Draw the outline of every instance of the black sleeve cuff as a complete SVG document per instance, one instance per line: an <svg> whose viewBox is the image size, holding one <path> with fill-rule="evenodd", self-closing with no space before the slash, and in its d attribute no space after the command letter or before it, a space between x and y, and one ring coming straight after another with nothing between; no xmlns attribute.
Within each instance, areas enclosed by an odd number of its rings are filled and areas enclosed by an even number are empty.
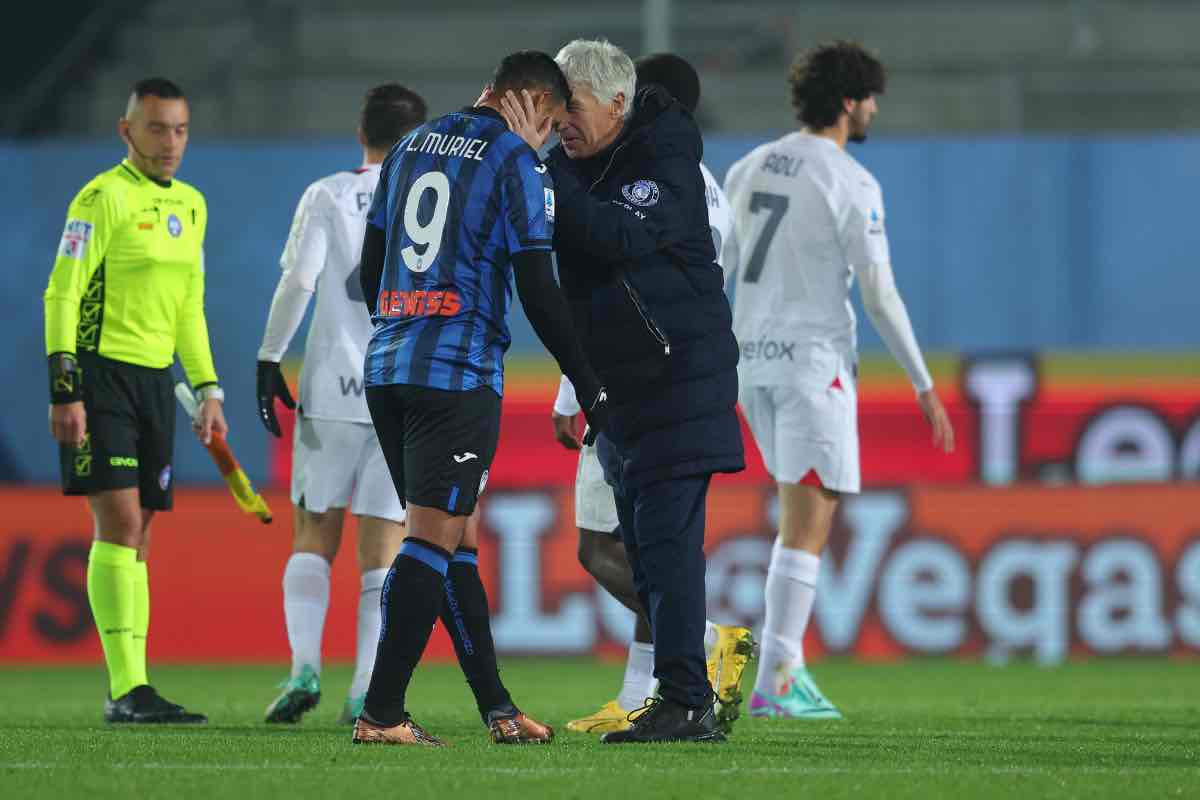
<svg viewBox="0 0 1200 800"><path fill-rule="evenodd" d="M74 355L66 352L55 352L48 357L50 397L52 404L63 404L81 401L83 397L82 390L82 375Z"/></svg>

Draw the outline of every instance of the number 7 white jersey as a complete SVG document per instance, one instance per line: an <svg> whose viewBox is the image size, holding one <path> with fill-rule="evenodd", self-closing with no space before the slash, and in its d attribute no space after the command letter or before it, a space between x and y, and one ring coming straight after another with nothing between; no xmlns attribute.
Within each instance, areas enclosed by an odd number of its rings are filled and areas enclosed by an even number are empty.
<svg viewBox="0 0 1200 800"><path fill-rule="evenodd" d="M359 282L359 265L367 214L379 177L380 165L372 163L352 172L340 172L311 183L300 200L280 262L283 272L274 297L263 342L258 354L260 360L280 361L302 320L311 294L316 291L316 304L306 344L299 389L299 401L307 418L371 423L365 399L363 373L366 348L373 329Z"/></svg>
<svg viewBox="0 0 1200 800"><path fill-rule="evenodd" d="M741 348L739 382L751 386L827 384L840 364L853 363L856 357L856 318L849 299L856 267L890 263L880 186L871 174L832 140L798 131L757 148L731 167L724 186L735 218L737 268L734 307L734 331Z"/></svg>

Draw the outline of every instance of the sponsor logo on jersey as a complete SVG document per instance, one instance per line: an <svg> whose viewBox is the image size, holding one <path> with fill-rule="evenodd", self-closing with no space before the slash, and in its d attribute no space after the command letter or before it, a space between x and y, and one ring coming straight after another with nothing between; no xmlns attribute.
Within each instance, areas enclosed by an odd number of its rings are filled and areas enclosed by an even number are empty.
<svg viewBox="0 0 1200 800"><path fill-rule="evenodd" d="M158 477L158 484L162 491L166 491L171 482L172 474L172 469L170 465L168 465L163 468Z"/></svg>
<svg viewBox="0 0 1200 800"><path fill-rule="evenodd" d="M391 317L434 316L453 316L461 310L462 304L460 295L455 291L406 291L384 290L380 293L378 305L379 316Z"/></svg>
<svg viewBox="0 0 1200 800"><path fill-rule="evenodd" d="M538 163L534 168L535 173L540 174L545 174L547 171L547 166L543 163Z"/></svg>
<svg viewBox="0 0 1200 800"><path fill-rule="evenodd" d="M356 397L361 397L364 391L364 387L361 379L354 376L347 377L345 376L338 376L341 393L343 397L348 397L352 395Z"/></svg>
<svg viewBox="0 0 1200 800"><path fill-rule="evenodd" d="M473 452L467 451L461 454L454 454L453 458L455 462L461 464L474 459L478 459L478 455Z"/></svg>
<svg viewBox="0 0 1200 800"><path fill-rule="evenodd" d="M744 360L782 360L795 361L795 355L796 341L789 342L760 339L760 340L741 343L741 355Z"/></svg>
<svg viewBox="0 0 1200 800"><path fill-rule="evenodd" d="M92 223L76 219L69 219L65 226L60 245L60 255L78 260L83 258L93 230Z"/></svg>
<svg viewBox="0 0 1200 800"><path fill-rule="evenodd" d="M109 460L110 466L121 468L137 468L139 463L137 457L125 456L112 456Z"/></svg>
<svg viewBox="0 0 1200 800"><path fill-rule="evenodd" d="M660 196L660 189L654 181L648 180L639 180L633 183L623 186L621 190L624 197L631 203L638 206L649 207L657 204Z"/></svg>
<svg viewBox="0 0 1200 800"><path fill-rule="evenodd" d="M549 188L544 188L544 194L545 214L549 222L554 222L555 218L555 199L554 190Z"/></svg>
<svg viewBox="0 0 1200 800"><path fill-rule="evenodd" d="M177 238L181 235L183 227L182 222L176 214L172 213L168 216L167 227L169 233L173 238Z"/></svg>

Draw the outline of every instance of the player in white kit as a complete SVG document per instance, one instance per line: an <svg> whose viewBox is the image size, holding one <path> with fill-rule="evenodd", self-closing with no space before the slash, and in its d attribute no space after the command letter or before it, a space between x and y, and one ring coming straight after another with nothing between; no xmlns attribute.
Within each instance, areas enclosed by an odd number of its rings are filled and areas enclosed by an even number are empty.
<svg viewBox="0 0 1200 800"><path fill-rule="evenodd" d="M576 422L581 411L571 383L563 376L552 416L556 437L566 448L580 451L575 486L576 523L579 530L579 558L582 565L608 593L637 615L620 694L593 714L567 723L568 730L600 734L630 728L629 714L655 693L654 652L649 622L636 593L632 573L621 538L613 490L606 482L594 446L582 446ZM740 677L753 648L752 634L747 628L706 623L705 645L709 677L718 696L718 722L727 732L740 711ZM675 54L662 53L643 57L636 62L636 85L659 84L694 114L700 98L699 78L693 66ZM707 166L699 164L705 183L710 226L718 262L733 234L732 219L724 193Z"/></svg>
<svg viewBox="0 0 1200 800"><path fill-rule="evenodd" d="M932 428L933 446L952 452L954 432L935 390L891 271L881 189L874 177L845 150L847 141L863 142L885 84L884 66L856 43L838 42L803 53L791 70L792 98L803 129L759 147L730 168L725 185L739 236L733 326L740 345L739 400L768 470L779 486L780 526L766 578L766 614L751 716L796 718L840 718L841 714L821 693L805 666L801 643L811 614L820 561L841 494L860 491L856 380L857 364L856 320L848 294L857 277L865 309L891 353L904 368L915 389L921 411Z"/></svg>
<svg viewBox="0 0 1200 800"><path fill-rule="evenodd" d="M426 104L415 92L397 84L384 84L367 92L357 135L365 156L361 168L331 175L311 184L300 199L281 261L282 273L272 303L258 359L258 398L260 418L271 434L281 436L273 402L278 398L289 408L296 407L278 366L300 324L315 290L316 305L305 348L294 437L291 499L294 506L294 545L283 579L285 617L292 654L291 675L265 713L268 723L295 723L320 700L321 641L329 602L331 565L339 549L346 509L357 517L361 591L358 612L355 674L339 720L351 724L361 711L374 662L381 621L380 591L403 538L405 517L367 409L363 384L364 355L373 328L363 301L358 269L368 210L379 178L380 165L395 142L426 120Z"/></svg>

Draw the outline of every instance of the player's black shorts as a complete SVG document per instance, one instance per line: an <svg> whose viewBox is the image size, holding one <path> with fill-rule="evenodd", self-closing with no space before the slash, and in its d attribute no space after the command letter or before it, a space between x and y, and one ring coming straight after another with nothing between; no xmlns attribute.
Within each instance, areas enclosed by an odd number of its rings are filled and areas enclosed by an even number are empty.
<svg viewBox="0 0 1200 800"><path fill-rule="evenodd" d="M406 384L367 387L366 393L368 406L401 503L441 509L453 515L471 515L484 488L498 442L502 399L490 388L483 387L468 391L451 391Z"/></svg>
<svg viewBox="0 0 1200 800"><path fill-rule="evenodd" d="M60 462L63 492L69 495L87 495L102 491L138 487L141 507L152 510L170 510L173 502L172 462L175 422L173 380L169 368L156 369L113 360L82 351L78 356L86 415L87 438L80 449L60 445Z"/></svg>

